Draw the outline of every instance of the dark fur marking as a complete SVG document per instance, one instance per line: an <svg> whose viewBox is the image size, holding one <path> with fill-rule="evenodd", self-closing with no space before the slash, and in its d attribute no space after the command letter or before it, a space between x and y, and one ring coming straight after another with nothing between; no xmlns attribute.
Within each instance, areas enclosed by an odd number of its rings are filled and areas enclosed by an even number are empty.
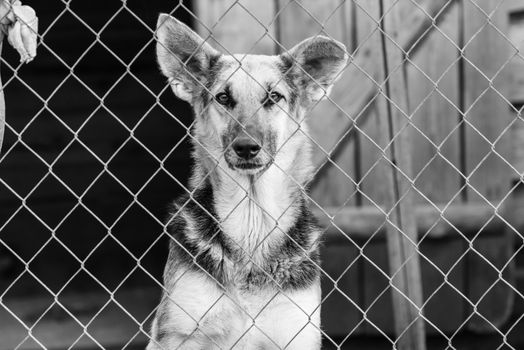
<svg viewBox="0 0 524 350"><path fill-rule="evenodd" d="M237 102L233 96L230 82L225 85L224 92L229 97L229 101L225 106L229 108L230 109L234 109L237 104Z"/></svg>
<svg viewBox="0 0 524 350"><path fill-rule="evenodd" d="M264 108L267 109L271 108L275 104L273 100L272 100L270 96L272 92L273 88L271 84L270 83L266 83L265 88L265 94L262 100L260 101Z"/></svg>
<svg viewBox="0 0 524 350"><path fill-rule="evenodd" d="M207 248L203 249L195 242L188 238L187 233L187 225L184 219L178 219L174 218L168 227L169 233L176 239L178 244L171 240L170 249L177 252L175 259L179 259L184 265L189 266L197 270L202 269L215 278L221 283L225 283L225 277L223 265L223 259L233 254L230 243L224 235L220 227L217 222L217 217L214 210L213 204L214 200L211 186L206 180L206 184L196 190L190 199L189 195L184 196L177 201L181 207L186 202L184 209L185 215L190 215L196 226L196 233ZM222 259L218 260L212 255L210 246L214 246L219 248L223 252Z"/></svg>
<svg viewBox="0 0 524 350"><path fill-rule="evenodd" d="M203 69L202 63L197 55L198 54L194 54L188 55L180 54L180 58L184 65L184 69L189 75L193 75L196 79L202 77L204 72Z"/></svg>
<svg viewBox="0 0 524 350"><path fill-rule="evenodd" d="M303 253L301 248L306 249L313 242L310 242L310 232L313 230L318 230L318 226L315 218L306 205L304 199L300 206L300 211L294 226L287 233L285 241L281 249L291 256L292 255Z"/></svg>
<svg viewBox="0 0 524 350"><path fill-rule="evenodd" d="M196 234L201 237L202 242L207 242L217 250L223 252L218 260L215 254L210 254L211 247L206 245L203 249L187 238L187 225L180 215L172 219L169 226L169 232L180 244L172 241L170 250L177 252L171 257L196 271L204 270L222 284L228 284L228 276L224 268L225 258L242 265L249 262L249 258L244 256L243 252L239 251L223 232L216 220L217 216L214 210L214 201L212 187L208 182L196 190L193 196L183 209L186 215L190 215L196 224ZM284 290L306 288L318 278L319 272L317 267L319 263L318 242L311 242L311 234L319 229L303 198L299 199L301 203L298 208L298 212L294 225L290 228L282 245L271 255L267 257L267 263L260 266L249 264L245 267L246 273L238 282L247 290L268 285L280 286ZM189 199L187 195L177 202L182 205ZM184 247L189 253L182 249L180 245Z"/></svg>
<svg viewBox="0 0 524 350"><path fill-rule="evenodd" d="M319 275L319 270L317 266L320 264L319 254L317 242L311 242L310 237L312 232L319 230L315 220L311 213L307 207L303 199L294 225L287 233L285 241L275 253L267 258L268 264L262 268L252 268L246 278L246 289L251 289L263 286L269 284L276 284L284 290L288 290L305 288L315 281Z"/></svg>
<svg viewBox="0 0 524 350"><path fill-rule="evenodd" d="M295 62L294 58L285 54L280 56L281 62L278 67L286 83L290 89L289 104L291 108L289 109L294 110L296 106L298 97L298 87L297 82L299 81L299 77L294 66Z"/></svg>
<svg viewBox="0 0 524 350"><path fill-rule="evenodd" d="M216 82L219 73L223 67L223 62L220 60L221 56L220 54L218 55L212 55L209 59L208 67L205 81L204 86L201 90L200 96L203 103L204 109L213 100L214 96L209 92L213 86Z"/></svg>
<svg viewBox="0 0 524 350"><path fill-rule="evenodd" d="M277 151L277 135L274 131L269 131L265 134L267 135L267 139L265 141L265 148L267 152L271 155L271 164L273 160Z"/></svg>
<svg viewBox="0 0 524 350"><path fill-rule="evenodd" d="M160 344L168 337L170 332L164 329L159 329L155 337L155 341ZM160 321L159 322L160 324Z"/></svg>
<svg viewBox="0 0 524 350"><path fill-rule="evenodd" d="M165 329L165 325L169 323L169 309L167 304L169 301L168 297L164 294L160 303L160 305L156 312L155 319L156 319L157 333L153 335L156 342L160 344L167 338L169 337L170 333L169 329Z"/></svg>

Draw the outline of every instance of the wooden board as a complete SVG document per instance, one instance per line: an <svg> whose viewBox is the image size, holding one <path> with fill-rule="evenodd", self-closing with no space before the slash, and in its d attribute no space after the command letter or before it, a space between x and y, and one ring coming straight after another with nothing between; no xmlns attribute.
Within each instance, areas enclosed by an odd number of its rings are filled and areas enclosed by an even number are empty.
<svg viewBox="0 0 524 350"><path fill-rule="evenodd" d="M524 58L522 54L524 47L524 4L517 0L516 2L507 4L508 8L508 15L509 19L507 36L513 46L509 50L510 53L515 53L515 57L512 57L507 67L506 75L508 80L508 97L510 101L515 104L519 104L524 103ZM520 50L518 54L516 50Z"/></svg>
<svg viewBox="0 0 524 350"><path fill-rule="evenodd" d="M509 20L508 37L514 46L511 51L521 50L519 54L512 58L507 67L509 84L508 98L515 108L512 112L514 117L518 117L518 110L524 105L524 58L522 54L524 50L524 3L520 2L509 3ZM520 174L524 174L524 120L519 117L512 126L512 150L513 160L512 165L516 168L517 172L512 174L514 178L518 178Z"/></svg>
<svg viewBox="0 0 524 350"><path fill-rule="evenodd" d="M351 22L357 26L360 18L371 25L370 30L363 35L363 39L359 41L359 30L352 30L354 39L352 41L357 47L354 56L340 80L332 91L331 99L336 103L324 103L321 110L322 114L319 119L323 122L322 127L315 128L316 140L320 141L316 151L313 156L314 164L319 167L329 163L327 152L336 148L335 153L342 153L337 147L344 148L350 139L347 135L356 129L352 127L354 120L362 126L369 117L371 109L369 107L376 98L377 85L374 74L376 67L376 55L373 51L373 46L369 40L373 35L377 35L376 24L379 15L376 15L377 3L361 1L363 2L351 2L350 12L351 16ZM434 22L431 16L440 15L434 20L438 21L446 13L450 3L446 1L421 1L420 6L425 10L414 13L406 18L399 39L399 45L406 49L419 48L424 40L418 40L422 34L431 29ZM355 175L345 179L348 180L360 180L361 176L366 178L366 173L377 171L373 165L380 157L380 146L376 147L378 138L368 137L369 132L365 129L359 139L364 140L357 146L364 148L366 143L370 144L375 156L378 151L378 157L361 157L365 159L372 159L369 167L363 167L359 159L363 153L355 150L356 155L354 163ZM367 194L362 192L362 195L356 195L355 203L360 205ZM380 185L380 181L369 181L370 189ZM315 121L315 110L310 118ZM295 21L295 16L285 23ZM375 191L380 195L382 191ZM368 174L370 178L374 175Z"/></svg>
<svg viewBox="0 0 524 350"><path fill-rule="evenodd" d="M195 21L197 32L205 39L209 38L209 41L214 47L227 54L243 53L260 54L274 54L277 47L274 40L275 36L275 26L272 20L275 13L273 1L268 1L262 2L254 0L244 0L240 1L230 0L218 0L216 1L195 1L194 3L196 16ZM270 36L266 35L267 32Z"/></svg>
<svg viewBox="0 0 524 350"><path fill-rule="evenodd" d="M388 276L392 287L391 292L396 337L400 348L408 350L426 350L425 327L422 317L423 313L422 307L423 303L422 281L416 219L414 214L415 192L412 186L412 155L415 151L409 130L410 123L408 90L406 75L404 71L404 52L398 48L399 35L403 16L397 3L391 0L381 0L383 19L380 24L383 32L375 44L382 49L378 57L382 60L379 70L380 81L385 81L384 95L388 100L376 104L381 120L379 129L385 143L390 145L384 153L388 161L382 169L388 188L386 194L384 206L389 215L386 225L387 256L390 269Z"/></svg>
<svg viewBox="0 0 524 350"><path fill-rule="evenodd" d="M281 43L284 49L289 49L306 38L317 35L327 35L345 44L347 49L351 50L353 33L355 26L351 21L353 8L350 2L338 0L319 1L311 0L303 0L291 2L279 0L281 11L276 20L280 22L281 30ZM355 154L354 145L350 144L342 149L336 160L332 160L337 164L331 166L316 183L312 191L312 198L321 206L336 206L355 203L355 187L353 183L355 178L354 165ZM323 150L316 145L324 146L329 144L339 126L339 119L334 112L337 108L333 102L327 99L320 102L310 113L308 121L310 128L310 134L313 140L313 149L315 154L323 154L332 150L328 148ZM348 82L349 75L343 74L339 81L334 86L335 91ZM339 99L334 99L334 103L340 103ZM291 27L290 23L295 23Z"/></svg>
<svg viewBox="0 0 524 350"><path fill-rule="evenodd" d="M383 180L383 176L382 171L384 162L382 149L386 148L386 144L379 129L380 122L379 118L384 117L379 115L376 107L377 103L383 102L384 97L377 92L374 97L373 103L369 108L370 114L365 123L360 123L359 141L361 142L360 168L362 181L361 188L363 200L363 205L368 205L383 204L385 199L385 194L387 190L387 185ZM376 80L378 84L383 83L377 77L376 70L376 66L380 64L378 57L378 46L371 44L378 41L379 32L377 24L380 18L378 1L357 1L356 8L358 47L371 51L368 58L371 62L365 72L360 73L362 79L370 79L365 77L365 73L368 74Z"/></svg>
<svg viewBox="0 0 524 350"><path fill-rule="evenodd" d="M409 127L413 144L413 173L417 178L415 185L420 194L416 193L416 200L420 203L426 203L430 201L434 203L446 203L452 200L459 191L460 181L459 173L453 166L460 170L459 157L460 148L459 133L457 128L459 111L457 110L458 96L458 66L457 62L458 52L456 45L458 37L458 27L459 23L457 6L453 6L436 29L429 33L423 48L410 58L411 62L407 64L409 100L412 122L415 127ZM400 4L405 4L403 11L420 11L408 0Z"/></svg>
<svg viewBox="0 0 524 350"><path fill-rule="evenodd" d="M457 10L453 4L448 4L449 10L437 18L438 29L434 29L423 36L424 42L419 50L409 56L413 63L407 63L408 86L412 117L412 122L421 131L415 130L414 126L408 126L414 146L417 151L413 153L413 173L419 177L415 183L417 189L432 202L449 201L459 188L459 174L441 157L437 155L437 148L430 143L432 142L438 145L446 139L440 152L451 164L458 165L458 132L451 132L457 123L457 111L454 105L457 99L457 66L453 64L458 53L452 42L438 31L444 32L452 41L457 35ZM382 147L377 126L377 115L370 117L363 129L367 136L362 136L362 172L366 174L363 183L363 191L372 201L379 204L384 202L384 193L386 189L380 179L380 167L376 163L382 163L381 152L375 144ZM361 41L366 40L375 29L378 15L372 16L377 10L372 7L375 2L359 2L364 14L358 16ZM407 18L422 11L410 1L400 1L398 5ZM416 202L426 202L422 195L416 193ZM439 80L437 86L442 93L436 92L433 82ZM378 96L376 102L383 98ZM452 64L451 70L446 69ZM438 47L438 54L434 53Z"/></svg>
<svg viewBox="0 0 524 350"><path fill-rule="evenodd" d="M498 232L508 226L500 220L491 220L496 213L504 213L504 218L514 208L510 205L504 208L498 202L491 204L476 203L468 204L453 204L444 209L441 205L437 211L432 205L418 205L414 210L419 236L436 239L453 237L457 236L459 231L466 237L471 239L482 229L492 232ZM347 237L354 239L368 239L373 236L384 236L386 231L384 224L387 216L380 210L373 206L364 206L362 207L347 207L340 210L336 207L323 209L330 217L320 210L313 210L314 215L318 218L320 225L326 229L326 235L333 239L339 239L341 243L347 241ZM524 220L522 216L515 215L511 222L516 229L524 228ZM332 219L330 218L336 213L338 214ZM493 207L498 207L497 211Z"/></svg>
<svg viewBox="0 0 524 350"><path fill-rule="evenodd" d="M496 200L506 195L510 181L511 169L500 157L510 160L509 132L500 137L500 135L510 122L510 105L501 98L490 86L490 79L492 87L505 94L507 81L502 73L495 76L505 62L513 55L510 51L511 46L504 38L492 25L497 26L502 33L506 30L507 14L503 2L487 0L479 0L474 3L468 1L464 2L464 40L466 44L464 53L465 61L465 107L467 124L465 128L466 167L469 178L468 200L479 201L483 200L481 196L489 200ZM491 23L487 23L486 13L491 15ZM494 148L499 155L492 152L492 148L495 141Z"/></svg>

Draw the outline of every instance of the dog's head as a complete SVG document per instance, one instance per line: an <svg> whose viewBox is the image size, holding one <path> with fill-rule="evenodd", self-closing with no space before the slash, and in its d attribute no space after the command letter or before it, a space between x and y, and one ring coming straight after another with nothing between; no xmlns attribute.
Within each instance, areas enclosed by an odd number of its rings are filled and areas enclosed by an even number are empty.
<svg viewBox="0 0 524 350"><path fill-rule="evenodd" d="M279 151L301 127L304 113L326 95L346 64L348 58L344 45L332 39L320 36L305 40L284 54L277 56L253 55L224 55L213 48L187 26L167 14L160 14L157 26L157 55L161 70L168 79L175 94L192 105L195 111L196 119L194 134L197 142L217 161L224 160L229 168L243 174L255 174L267 168L275 159ZM301 152L298 145L294 152Z"/></svg>

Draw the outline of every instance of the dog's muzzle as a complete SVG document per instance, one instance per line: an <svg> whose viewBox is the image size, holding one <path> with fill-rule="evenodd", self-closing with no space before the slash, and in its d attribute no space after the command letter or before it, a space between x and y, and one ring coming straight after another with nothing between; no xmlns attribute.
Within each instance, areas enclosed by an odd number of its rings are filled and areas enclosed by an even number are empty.
<svg viewBox="0 0 524 350"><path fill-rule="evenodd" d="M270 165L272 157L270 148L271 144L268 134L263 133L260 129L248 124L244 130L234 130L223 139L224 144L227 148L225 151L225 158L228 165L231 169L242 173L255 174L262 171Z"/></svg>
<svg viewBox="0 0 524 350"><path fill-rule="evenodd" d="M256 141L251 138L247 136L243 136L238 138L233 142L232 147L234 151L239 158L247 161L252 159L257 156L261 149L261 147Z"/></svg>

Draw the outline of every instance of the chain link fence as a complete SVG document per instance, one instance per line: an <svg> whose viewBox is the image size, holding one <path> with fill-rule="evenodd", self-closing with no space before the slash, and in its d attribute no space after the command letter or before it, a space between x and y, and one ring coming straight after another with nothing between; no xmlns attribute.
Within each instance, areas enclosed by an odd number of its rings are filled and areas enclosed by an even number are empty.
<svg viewBox="0 0 524 350"><path fill-rule="evenodd" d="M38 55L30 65L20 65L14 53L4 48L1 77L7 106L4 143L0 155L0 328L1 348L142 348L151 338L150 328L164 287L162 276L169 241L174 239L167 229L168 205L176 196L187 195L195 202L194 187L187 185L196 160L190 159L191 144L200 144L193 131L195 121L189 105L175 98L158 70L155 54L157 13L166 12L187 24L222 53L281 54L307 37L322 35L345 43L349 59L330 95L312 107L308 117L309 128L298 128L313 148L314 179L303 184L288 173L286 179L298 184L323 229L320 268L322 283L321 311L323 348L468 349L521 349L523 308L522 238L524 121L522 117L524 56L524 6L517 1L489 0L312 1L280 0L265 3L245 0L160 1L147 4L141 1L88 2L57 0L45 4L25 2L35 9L40 21ZM285 345L274 343L275 348L292 348L292 339ZM198 325L206 316L190 315ZM251 199L267 216L269 209Z"/></svg>

